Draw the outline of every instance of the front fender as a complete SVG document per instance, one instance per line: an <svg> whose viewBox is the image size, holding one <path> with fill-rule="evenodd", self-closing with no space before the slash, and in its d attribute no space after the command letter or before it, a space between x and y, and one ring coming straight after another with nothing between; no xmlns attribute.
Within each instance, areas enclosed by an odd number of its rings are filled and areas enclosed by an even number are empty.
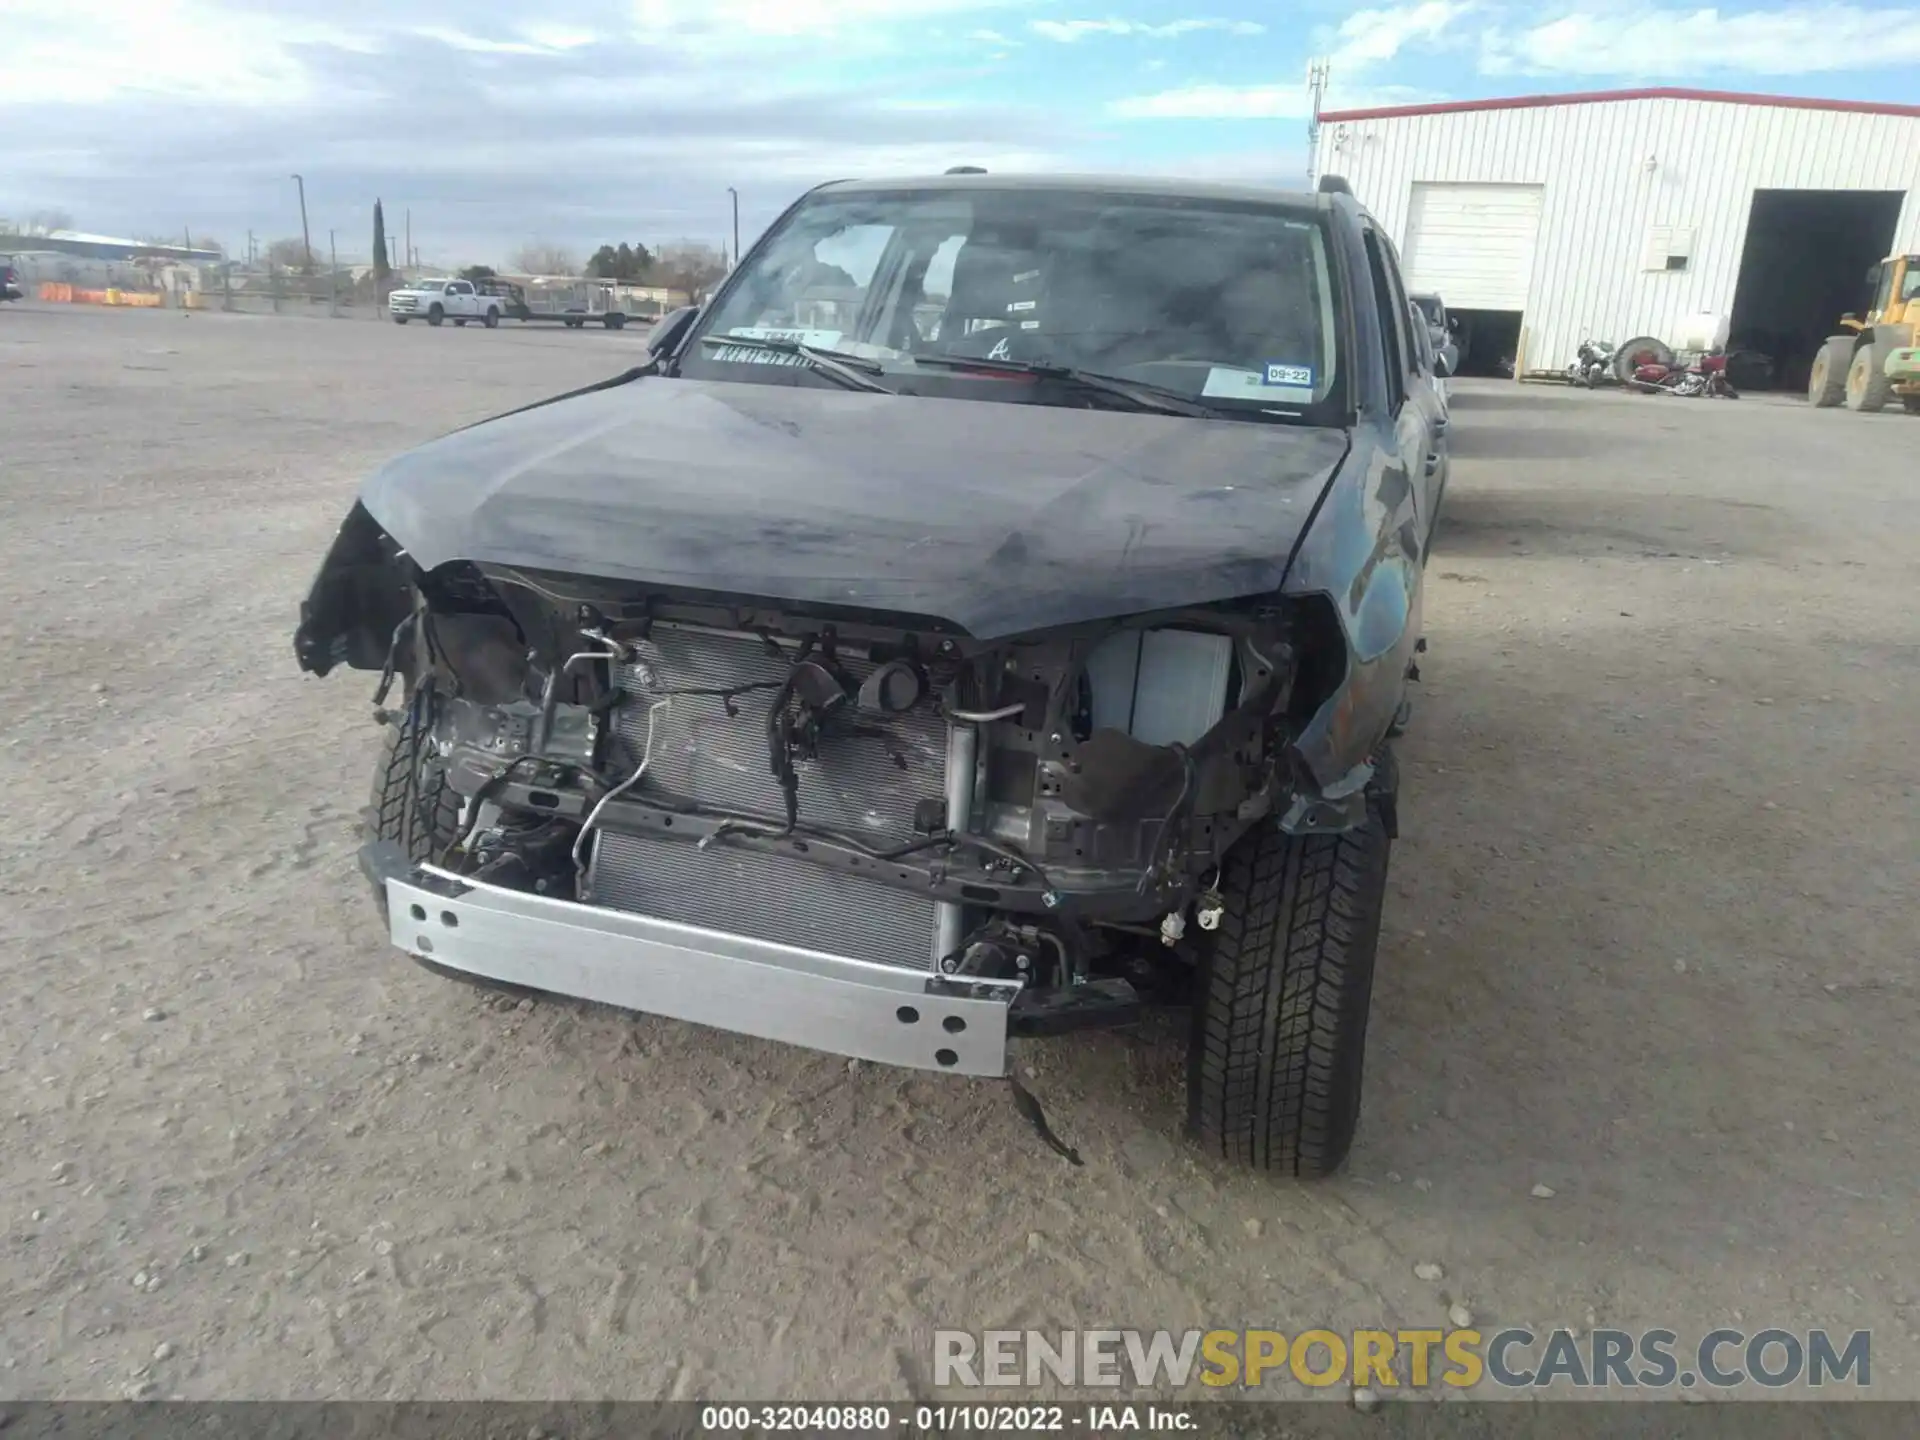
<svg viewBox="0 0 1920 1440"><path fill-rule="evenodd" d="M1301 546L1283 589L1289 594L1321 594L1338 617L1346 652L1344 676L1301 728L1294 747L1312 779L1329 799L1359 792L1372 772L1368 769L1399 708L1420 635L1424 551L1413 488L1397 456L1382 448L1369 452L1358 445L1330 491Z"/></svg>
<svg viewBox="0 0 1920 1440"><path fill-rule="evenodd" d="M322 677L340 663L354 669L378 671L385 667L397 628L413 608L414 566L357 501L340 527L301 607L293 644L301 670Z"/></svg>

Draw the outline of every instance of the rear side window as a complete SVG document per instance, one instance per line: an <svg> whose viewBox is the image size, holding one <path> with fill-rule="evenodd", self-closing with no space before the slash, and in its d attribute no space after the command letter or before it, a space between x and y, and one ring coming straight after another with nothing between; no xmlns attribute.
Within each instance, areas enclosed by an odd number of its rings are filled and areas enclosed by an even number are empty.
<svg viewBox="0 0 1920 1440"><path fill-rule="evenodd" d="M1372 290L1381 332L1387 401L1390 413L1398 413L1407 393L1406 377L1410 367L1410 352L1406 330L1406 302L1391 266L1391 261L1377 232L1368 226L1364 234Z"/></svg>

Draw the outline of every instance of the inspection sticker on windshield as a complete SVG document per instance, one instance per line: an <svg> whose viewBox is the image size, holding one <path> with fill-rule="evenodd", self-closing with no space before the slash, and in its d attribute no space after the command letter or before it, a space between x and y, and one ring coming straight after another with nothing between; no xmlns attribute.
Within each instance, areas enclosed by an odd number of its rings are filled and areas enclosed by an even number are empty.
<svg viewBox="0 0 1920 1440"><path fill-rule="evenodd" d="M835 330L754 326L735 326L726 331L726 337L804 344L812 348L833 348L840 342L842 332Z"/></svg>
<svg viewBox="0 0 1920 1440"><path fill-rule="evenodd" d="M764 349L751 345L727 345L727 340L735 338L750 341L769 341L784 344L797 344L819 349L834 349L842 337L840 331L752 326L732 327L726 334L707 337L714 348L712 359L730 363L796 366L805 363L797 355Z"/></svg>
<svg viewBox="0 0 1920 1440"><path fill-rule="evenodd" d="M1201 393L1203 398L1309 402L1313 399L1314 370L1311 366L1268 363L1261 371L1218 366L1210 369Z"/></svg>

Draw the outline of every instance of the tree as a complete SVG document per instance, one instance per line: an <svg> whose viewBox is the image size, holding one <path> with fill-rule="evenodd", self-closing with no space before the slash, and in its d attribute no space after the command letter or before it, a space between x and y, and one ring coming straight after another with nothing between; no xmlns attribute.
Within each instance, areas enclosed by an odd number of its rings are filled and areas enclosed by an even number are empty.
<svg viewBox="0 0 1920 1440"><path fill-rule="evenodd" d="M70 213L58 208L49 208L32 212L26 217L23 233L29 236L47 236L57 231L73 229L73 219Z"/></svg>
<svg viewBox="0 0 1920 1440"><path fill-rule="evenodd" d="M728 273L724 253L712 246L696 242L681 242L661 248L652 277L653 283L696 295Z"/></svg>
<svg viewBox="0 0 1920 1440"><path fill-rule="evenodd" d="M267 260L272 264L285 269L300 269L306 265L306 247L302 237L289 237L275 240L269 243L265 252Z"/></svg>
<svg viewBox="0 0 1920 1440"><path fill-rule="evenodd" d="M376 279L385 280L391 272L389 260L382 202L376 198L373 214L373 272Z"/></svg>
<svg viewBox="0 0 1920 1440"><path fill-rule="evenodd" d="M476 264L465 267L458 272L460 278L473 282L478 282L495 278L498 273L493 267L481 264Z"/></svg>
<svg viewBox="0 0 1920 1440"><path fill-rule="evenodd" d="M618 246L602 245L593 254L588 263L587 272L590 276L633 283L647 281L656 263L655 258L643 244L637 246L622 241Z"/></svg>
<svg viewBox="0 0 1920 1440"><path fill-rule="evenodd" d="M579 273L579 263L574 253L562 246L551 242L535 241L523 245L511 256L511 266L522 273L532 275L572 276Z"/></svg>

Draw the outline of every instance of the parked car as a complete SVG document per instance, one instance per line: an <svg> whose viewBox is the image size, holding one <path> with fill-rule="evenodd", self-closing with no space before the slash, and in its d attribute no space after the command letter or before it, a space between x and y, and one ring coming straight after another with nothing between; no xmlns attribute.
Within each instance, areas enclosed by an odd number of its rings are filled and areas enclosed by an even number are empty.
<svg viewBox="0 0 1920 1440"><path fill-rule="evenodd" d="M650 332L647 362L608 380L456 432L392 461L367 480L302 604L294 650L306 671L376 671L386 732L363 859L396 946L451 976L591 1000L883 1063L976 1076L1008 1076L1011 1040L1134 1021L1144 998L1192 1001L1186 1108L1192 1133L1232 1162L1315 1176L1340 1165L1353 1135L1399 783L1389 740L1419 649L1423 571L1440 497L1434 400L1393 244L1338 180L1312 195L1169 181L968 175L826 184L789 207L701 309L677 311Z"/></svg>
<svg viewBox="0 0 1920 1440"><path fill-rule="evenodd" d="M1445 373L1450 375L1459 371L1460 355L1456 332L1459 326L1456 318L1450 315L1441 296L1431 293L1421 293L1411 297L1418 306L1426 320L1433 352L1437 359L1444 360L1446 367Z"/></svg>
<svg viewBox="0 0 1920 1440"><path fill-rule="evenodd" d="M438 326L450 318L456 326L463 326L470 320L479 320L488 328L496 328L508 302L497 294L482 293L473 281L462 279L427 279L390 292L388 305L391 318L398 324L405 324L409 319L424 318L430 325Z"/></svg>
<svg viewBox="0 0 1920 1440"><path fill-rule="evenodd" d="M0 301L17 301L23 298L24 292L19 272L11 263L0 261Z"/></svg>
<svg viewBox="0 0 1920 1440"><path fill-rule="evenodd" d="M1450 420L1450 395L1446 381L1452 367L1445 355L1435 355L1424 313L1419 304L1409 301L1410 334L1414 342L1415 364L1426 383L1415 388L1416 399L1429 407L1435 446L1426 463L1434 482L1436 513L1441 507L1450 466L1447 437Z"/></svg>

